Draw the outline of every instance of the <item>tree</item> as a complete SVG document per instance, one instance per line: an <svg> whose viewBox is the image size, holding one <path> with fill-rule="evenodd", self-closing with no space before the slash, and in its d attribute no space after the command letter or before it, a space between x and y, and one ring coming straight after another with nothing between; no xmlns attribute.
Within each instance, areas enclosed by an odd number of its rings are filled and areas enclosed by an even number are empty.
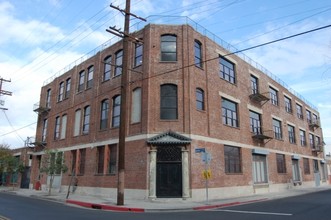
<svg viewBox="0 0 331 220"><path fill-rule="evenodd" d="M51 195L51 191L54 179L55 176L60 174L63 173L67 172L68 168L65 163L63 156L63 152L59 152L56 150L45 150L45 153L42 158L41 167L40 172L43 173L47 174L50 178L48 195Z"/></svg>

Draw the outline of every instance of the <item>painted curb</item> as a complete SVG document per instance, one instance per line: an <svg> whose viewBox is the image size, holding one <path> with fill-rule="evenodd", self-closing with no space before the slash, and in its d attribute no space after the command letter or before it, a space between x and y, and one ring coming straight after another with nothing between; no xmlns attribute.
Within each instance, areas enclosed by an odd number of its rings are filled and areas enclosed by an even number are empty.
<svg viewBox="0 0 331 220"><path fill-rule="evenodd" d="M251 203L260 202L268 200L268 198L263 198L261 199L251 200L240 202L235 202L220 204L210 205L195 207L194 206L193 210L198 211L206 210L210 209L214 209L219 208L233 206L242 205Z"/></svg>

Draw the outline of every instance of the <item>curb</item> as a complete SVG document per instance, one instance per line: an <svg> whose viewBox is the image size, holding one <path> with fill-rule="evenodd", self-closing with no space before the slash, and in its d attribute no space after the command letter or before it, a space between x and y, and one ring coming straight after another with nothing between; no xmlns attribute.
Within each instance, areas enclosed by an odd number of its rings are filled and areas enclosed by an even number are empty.
<svg viewBox="0 0 331 220"><path fill-rule="evenodd" d="M252 203L260 202L268 200L268 198L261 198L263 199L247 200L249 201L237 202L226 203L220 204L210 205L195 207L192 209L196 211L201 211L210 209L214 209L219 208L233 206L242 205Z"/></svg>

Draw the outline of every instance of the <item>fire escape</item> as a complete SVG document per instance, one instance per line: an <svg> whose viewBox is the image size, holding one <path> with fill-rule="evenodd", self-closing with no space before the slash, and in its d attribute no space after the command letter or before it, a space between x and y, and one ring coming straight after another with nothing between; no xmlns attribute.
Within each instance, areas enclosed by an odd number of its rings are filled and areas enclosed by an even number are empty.
<svg viewBox="0 0 331 220"><path fill-rule="evenodd" d="M33 111L37 113L38 115L38 122L42 120L39 119L44 119L48 114L51 109L49 104L47 102L45 105L39 103L39 102L33 105ZM47 145L46 138L42 133L41 137L36 136L35 141L36 142L30 143L36 146L34 147L39 147L43 148ZM43 126L45 126L44 124Z"/></svg>

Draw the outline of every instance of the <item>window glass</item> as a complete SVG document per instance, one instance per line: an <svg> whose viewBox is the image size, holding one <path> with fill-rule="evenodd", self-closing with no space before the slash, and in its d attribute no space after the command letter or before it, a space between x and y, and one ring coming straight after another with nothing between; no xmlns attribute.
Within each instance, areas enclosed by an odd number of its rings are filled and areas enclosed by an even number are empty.
<svg viewBox="0 0 331 220"><path fill-rule="evenodd" d="M119 127L120 123L120 109L121 101L121 97L120 95L113 97L113 106L112 123L112 127Z"/></svg>
<svg viewBox="0 0 331 220"><path fill-rule="evenodd" d="M257 112L250 111L250 124L251 132L253 132L255 134L262 134L261 125L260 114L256 113Z"/></svg>
<svg viewBox="0 0 331 220"><path fill-rule="evenodd" d="M108 122L109 106L109 101L108 99L101 101L101 112L100 125L100 129L102 130L107 128L108 126Z"/></svg>
<svg viewBox="0 0 331 220"><path fill-rule="evenodd" d="M196 40L195 40L194 44L195 60L195 65L198 67L202 68L203 67L202 63L203 65L202 60L202 46L200 42Z"/></svg>
<svg viewBox="0 0 331 220"><path fill-rule="evenodd" d="M292 143L296 143L295 136L295 128L293 126L289 125L288 124L288 128L289 142Z"/></svg>
<svg viewBox="0 0 331 220"><path fill-rule="evenodd" d="M251 76L251 92L252 94L256 94L259 93L258 88L258 78L252 75Z"/></svg>
<svg viewBox="0 0 331 220"><path fill-rule="evenodd" d="M272 104L276 106L278 106L278 91L271 87L269 89L270 95L270 99Z"/></svg>
<svg viewBox="0 0 331 220"><path fill-rule="evenodd" d="M111 60L112 58L113 57L109 56L105 58L104 61L104 68L103 81L109 80L111 77Z"/></svg>
<svg viewBox="0 0 331 220"><path fill-rule="evenodd" d="M94 66L92 66L88 68L87 83L86 89L87 88L92 88L93 84L93 78Z"/></svg>
<svg viewBox="0 0 331 220"><path fill-rule="evenodd" d="M222 57L220 57L219 60L220 69L220 73L219 74L221 78L233 84L234 84L236 80L235 79L234 64L231 62Z"/></svg>
<svg viewBox="0 0 331 220"><path fill-rule="evenodd" d="M277 166L277 172L280 173L286 173L286 166L285 155L281 154L276 154Z"/></svg>
<svg viewBox="0 0 331 220"><path fill-rule="evenodd" d="M137 88L133 90L132 95L132 107L131 122L133 123L137 123L141 121L141 88Z"/></svg>
<svg viewBox="0 0 331 220"><path fill-rule="evenodd" d="M90 106L86 106L84 109L84 113L83 128L83 134L85 134L89 133L90 116Z"/></svg>
<svg viewBox="0 0 331 220"><path fill-rule="evenodd" d="M143 52L143 45L138 43L136 43L135 46L135 67L140 66L142 64Z"/></svg>
<svg viewBox="0 0 331 220"><path fill-rule="evenodd" d="M240 149L239 147L225 146L224 145L224 149L225 167L225 172L228 173L240 173L242 172L241 163L241 154Z"/></svg>
<svg viewBox="0 0 331 220"><path fill-rule="evenodd" d="M85 71L81 71L79 74L79 79L78 92L81 91L83 91L84 87L85 79Z"/></svg>
<svg viewBox="0 0 331 220"><path fill-rule="evenodd" d="M123 50L121 50L117 52L115 56L116 56L115 59L115 71L114 76L118 76L122 74L122 70L123 58Z"/></svg>
<svg viewBox="0 0 331 220"><path fill-rule="evenodd" d="M64 90L64 82L61 82L59 86L59 88L58 101L62 101L63 100Z"/></svg>
<svg viewBox="0 0 331 220"><path fill-rule="evenodd" d="M222 98L222 116L223 124L228 125L234 127L238 127L238 122L237 109L237 105L236 103L226 99Z"/></svg>
<svg viewBox="0 0 331 220"><path fill-rule="evenodd" d="M196 91L196 108L199 110L203 110L205 109L204 104L204 91L201 89L197 88Z"/></svg>
<svg viewBox="0 0 331 220"><path fill-rule="evenodd" d="M274 119L273 120L273 128L275 139L281 140L282 138L281 122L281 121Z"/></svg>
<svg viewBox="0 0 331 220"><path fill-rule="evenodd" d="M161 90L160 109L160 117L161 119L170 120L176 119L178 118L177 100L177 87L176 85L168 84L164 84L166 85L161 85Z"/></svg>
<svg viewBox="0 0 331 220"><path fill-rule="evenodd" d="M173 35L164 35L162 36L161 37L161 61L177 61L177 45L176 40L177 42L177 37Z"/></svg>

